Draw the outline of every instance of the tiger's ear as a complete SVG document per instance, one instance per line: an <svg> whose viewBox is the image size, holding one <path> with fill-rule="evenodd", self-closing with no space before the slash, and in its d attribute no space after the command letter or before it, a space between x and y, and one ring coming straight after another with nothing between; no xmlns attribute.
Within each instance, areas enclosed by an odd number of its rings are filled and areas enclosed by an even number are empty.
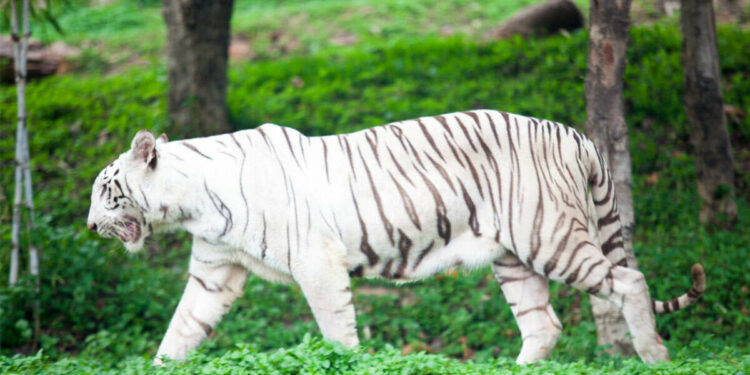
<svg viewBox="0 0 750 375"><path fill-rule="evenodd" d="M159 144L166 143L169 141L167 135L164 133L162 133L156 140L156 144Z"/></svg>
<svg viewBox="0 0 750 375"><path fill-rule="evenodd" d="M153 134L147 130L140 130L135 136L131 145L131 152L133 160L137 161L141 161L148 165L151 169L155 169L156 165L157 157L155 146L156 146L156 141Z"/></svg>

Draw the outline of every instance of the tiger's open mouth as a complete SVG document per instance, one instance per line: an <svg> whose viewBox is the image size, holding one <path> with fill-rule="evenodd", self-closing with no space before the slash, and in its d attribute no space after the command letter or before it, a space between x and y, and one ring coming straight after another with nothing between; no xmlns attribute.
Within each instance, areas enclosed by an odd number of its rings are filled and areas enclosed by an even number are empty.
<svg viewBox="0 0 750 375"><path fill-rule="evenodd" d="M132 242L131 243L137 242L141 239L142 233L141 227L136 218L131 216L126 216L121 219L115 222L115 226L113 231L114 236L118 238L124 243Z"/></svg>
<svg viewBox="0 0 750 375"><path fill-rule="evenodd" d="M126 225L123 227L124 231L117 234L121 241L126 242L133 242L137 241L140 237L140 226L136 223L131 221L125 224Z"/></svg>

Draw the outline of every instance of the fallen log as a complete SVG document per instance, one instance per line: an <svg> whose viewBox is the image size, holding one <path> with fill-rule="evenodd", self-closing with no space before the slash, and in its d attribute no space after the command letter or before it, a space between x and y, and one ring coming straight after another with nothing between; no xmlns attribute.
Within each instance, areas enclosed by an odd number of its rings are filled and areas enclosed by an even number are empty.
<svg viewBox="0 0 750 375"><path fill-rule="evenodd" d="M535 36L542 36L556 33L562 30L571 31L584 27L584 16L577 6L570 0L549 0L547 2L525 8L489 32L486 37L492 39L501 39L508 38L514 35L520 35L524 37Z"/></svg>
<svg viewBox="0 0 750 375"><path fill-rule="evenodd" d="M80 52L76 48L68 46L61 42L57 42L45 47L40 40L30 40L28 49L27 60L27 78L32 79L57 74L61 74L71 70L72 65L67 61L78 56ZM14 63L13 42L10 36L2 36L0 39L0 82L5 83L12 83L15 81L14 72Z"/></svg>

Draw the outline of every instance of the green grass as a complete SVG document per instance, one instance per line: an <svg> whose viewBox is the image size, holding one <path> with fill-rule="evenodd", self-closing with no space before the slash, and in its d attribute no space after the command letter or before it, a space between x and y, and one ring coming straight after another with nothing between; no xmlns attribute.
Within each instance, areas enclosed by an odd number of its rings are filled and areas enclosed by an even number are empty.
<svg viewBox="0 0 750 375"><path fill-rule="evenodd" d="M169 363L164 369L151 366L149 358L135 357L108 367L95 359L65 359L52 364L41 355L23 358L0 358L0 374L30 373L39 374L69 374L74 373L97 374L233 374L359 374L536 374L544 373L607 374L686 374L743 374L750 370L750 355L740 356L730 350L719 352L713 358L699 359L688 350L682 351L671 362L648 366L634 359L604 359L591 364L581 361L560 362L544 361L536 365L518 366L509 357L462 363L444 356L421 353L402 355L399 350L389 347L375 353L368 353L363 350L351 351L336 343L325 342L306 335L301 343L290 348L260 353L250 345L242 344L216 357L195 352L185 363Z"/></svg>
<svg viewBox="0 0 750 375"><path fill-rule="evenodd" d="M704 263L709 289L699 305L656 319L674 362L649 368L637 361L601 357L586 296L555 284L552 289L553 303L566 328L551 360L536 367L517 367L511 363L521 346L518 332L498 286L485 270L439 277L402 287L379 281L355 281L355 297L362 348L356 354L317 339L320 335L299 289L249 278L245 292L213 335L186 364L169 367L171 372L206 373L277 369L279 373L489 373L498 372L649 373L735 373L748 370L750 350L749 292L750 240L744 229L750 227L750 172L738 168L740 221L735 232L706 229L697 223L698 201L686 119L683 111L679 34L675 28L657 26L632 30L626 85L626 104L631 135L637 227L636 252L655 298L667 299L685 291L690 285L688 269L693 262ZM44 352L36 356L30 344L31 296L28 280L11 289L0 277L0 373L141 373L151 371L149 363L184 286L189 244L185 236L161 236L147 246L145 254L129 256L116 241L106 241L87 232L85 224L90 186L98 171L120 152L126 151L136 130L168 131L165 110L166 70L159 59L106 76L91 71L32 82L27 89L38 220L33 239L43 252L42 304L44 333L40 345ZM468 36L446 38L431 34L397 37L378 43L367 41L340 51L329 48L272 59L238 62L231 68L228 98L232 123L238 128L249 128L268 121L291 126L311 135L337 133L417 116L484 107L554 119L581 128L585 119L583 89L587 39L583 32L564 37L479 43ZM725 102L739 108L750 109L750 32L734 28L720 28L719 35ZM0 183L0 249L9 248L15 107L15 88L0 86L0 159ZM750 119L729 124L736 146L750 144ZM307 4L273 3L256 12L305 11ZM379 298L363 292L366 286L390 287L388 294ZM738 162L749 160L747 146L735 150ZM0 252L0 269L7 269L8 251ZM409 350L425 350L433 354L397 355ZM144 30L133 26L133 36ZM331 9L344 3L333 1Z"/></svg>

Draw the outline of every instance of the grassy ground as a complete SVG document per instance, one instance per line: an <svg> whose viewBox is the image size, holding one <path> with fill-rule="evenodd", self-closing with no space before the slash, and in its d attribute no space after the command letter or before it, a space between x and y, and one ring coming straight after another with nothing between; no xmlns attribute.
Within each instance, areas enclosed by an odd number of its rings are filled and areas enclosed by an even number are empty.
<svg viewBox="0 0 750 375"><path fill-rule="evenodd" d="M350 46L369 47L430 36L464 35L477 40L500 22L524 7L541 0L502 1L494 0L481 3L465 0L456 0L436 2L427 0L386 0L382 1L362 0L263 1L245 0L236 2L232 20L233 41L237 47L233 56L236 60L266 60L288 55L312 54ZM59 24L64 31L62 36L49 26L38 31L37 36L48 42L60 40L83 49L83 57L79 62L82 72L118 70L124 65L138 65L161 60L166 30L161 16L160 1L115 1L98 7L65 7L60 10ZM588 2L577 0L582 6Z"/></svg>
<svg viewBox="0 0 750 375"><path fill-rule="evenodd" d="M735 358L732 353L726 351L718 353L712 358L698 358L688 351L683 351L669 363L647 366L635 359L610 359L589 363L580 360L563 362L545 361L534 365L518 366L512 359L503 357L481 361L472 360L463 362L440 355L432 355L423 352L405 355L395 348L386 348L373 354L363 351L353 352L335 343L325 342L305 336L301 344L289 348L260 353L249 345L242 345L216 356L195 353L184 363L170 363L164 368L154 368L148 358L130 358L111 367L93 359L82 358L61 360L55 363L47 363L39 356L14 359L0 358L0 372L5 364L4 373L65 374L151 374L323 374L327 375L340 374L487 374L620 374L624 375L639 374L691 375L696 374L743 374L750 370L750 356Z"/></svg>
<svg viewBox="0 0 750 375"><path fill-rule="evenodd" d="M738 165L740 221L734 232L702 228L697 221L698 200L681 93L680 36L673 26L656 25L632 30L626 89L627 118L631 128L637 231L636 251L654 297L666 299L687 290L691 263L700 261L707 269L709 288L700 305L657 319L659 329L675 361L650 368L635 360L614 359L599 355L587 297L554 284L552 301L566 329L551 359L538 367L517 367L511 363L520 348L520 337L498 287L486 270L444 275L400 288L380 281L355 281L355 297L362 348L356 353L323 342L299 289L250 278L246 291L213 335L187 364L170 367L168 371L188 373L228 373L246 371L291 373L483 373L503 372L642 373L733 373L750 370L749 237L744 229L750 227L748 154L750 120L743 116L730 123ZM157 7L114 4L103 7L99 19L106 20L108 12L133 7L137 12L120 14L137 26L107 31L108 25L81 27L80 35L71 31L64 37L102 45L90 51L105 61L116 38L150 61L112 70L131 57L106 61L106 69L93 68L32 83L28 89L38 228L32 239L43 249L43 335L39 348L31 344L29 284L14 289L0 283L0 373L140 373L152 371L148 364L184 286L189 244L183 236L163 236L150 243L145 254L129 257L115 241L102 240L84 230L90 185L99 169L118 153L126 150L134 133L144 127L160 133L165 127L166 70L159 55L163 38ZM317 24L299 50L276 54L271 47L259 47L256 57L233 62L228 99L233 124L245 129L267 121L292 126L308 134L338 133L405 118L481 107L494 108L558 120L580 128L584 120L583 82L587 36L581 32L542 40L476 41L476 34L442 36L438 24L463 24L455 9L472 7L459 0L440 3L395 1L371 2L316 1L267 4L238 2L234 22L236 30L275 30L274 20L309 12L308 24ZM734 27L722 27L719 34L725 102L746 111L750 106L750 33ZM0 87L0 226L0 248L9 248L13 153L14 87ZM336 47L329 43L338 23L350 33L366 33L385 14L393 15L393 33L361 40L352 46ZM70 12L62 24L94 23L100 8ZM340 15L382 5L387 12L358 23ZM411 19L434 26L423 34L407 27ZM8 252L1 252L0 263L5 270ZM330 26L331 34L312 32ZM273 14L255 19L241 15ZM143 45L128 45L140 37ZM259 32L246 31L248 40ZM322 46L313 49L315 37Z"/></svg>

